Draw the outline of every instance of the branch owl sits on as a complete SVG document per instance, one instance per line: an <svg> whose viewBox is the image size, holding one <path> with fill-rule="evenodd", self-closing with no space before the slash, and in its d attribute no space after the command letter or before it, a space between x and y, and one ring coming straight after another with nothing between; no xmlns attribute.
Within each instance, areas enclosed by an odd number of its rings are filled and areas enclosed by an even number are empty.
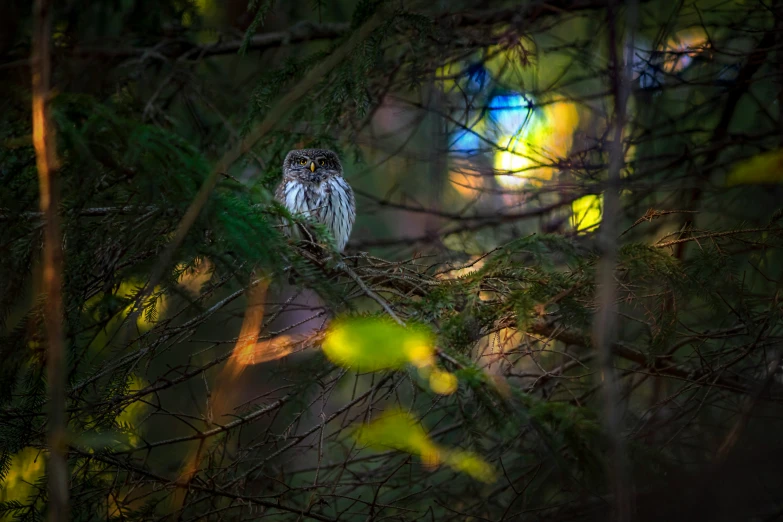
<svg viewBox="0 0 783 522"><path fill-rule="evenodd" d="M283 163L283 179L275 193L276 198L293 214L300 214L307 218L325 225L334 237L338 251L342 252L349 238L355 218L355 203L352 189L343 177L342 166L336 154L330 150L320 149L301 149L289 151ZM303 239L302 231L297 227L287 226L285 230L288 236Z"/></svg>

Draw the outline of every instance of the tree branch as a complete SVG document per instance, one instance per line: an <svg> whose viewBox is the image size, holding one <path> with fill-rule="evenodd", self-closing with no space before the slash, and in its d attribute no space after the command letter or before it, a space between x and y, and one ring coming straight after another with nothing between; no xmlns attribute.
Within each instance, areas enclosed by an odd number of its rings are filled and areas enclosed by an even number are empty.
<svg viewBox="0 0 783 522"><path fill-rule="evenodd" d="M171 40L154 47L77 47L71 50L71 55L80 57L135 58L154 54L169 58L175 58L188 54L204 57L231 54L236 54L242 46L242 40L237 40L200 45L184 40ZM281 31L258 34L251 38L247 49L253 51L262 51L267 49L319 40L335 39L344 36L349 31L349 23L331 23L317 24L307 21L293 25L285 31Z"/></svg>
<svg viewBox="0 0 783 522"><path fill-rule="evenodd" d="M57 522L67 520L68 496L68 474L66 457L65 378L65 353L63 323L64 316L62 289L63 255L59 213L59 190L57 173L58 165L55 134L50 112L51 55L51 6L48 0L35 0L34 9L32 64L32 100L33 136L39 183L39 203L44 222L43 284L45 293L45 321L47 340L46 362L49 403L47 438L49 448L48 473L49 500L48 515L50 521Z"/></svg>

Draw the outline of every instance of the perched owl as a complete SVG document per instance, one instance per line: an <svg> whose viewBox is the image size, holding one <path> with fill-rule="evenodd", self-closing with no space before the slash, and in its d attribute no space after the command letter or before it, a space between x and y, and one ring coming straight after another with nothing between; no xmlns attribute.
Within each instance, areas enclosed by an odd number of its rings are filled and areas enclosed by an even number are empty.
<svg viewBox="0 0 783 522"><path fill-rule="evenodd" d="M330 231L335 240L338 251L342 252L349 238L355 218L355 203L352 189L343 177L342 166L336 154L330 150L320 149L302 149L289 151L283 163L283 179L276 191L276 198L293 214L301 214L317 222L324 224ZM301 239L301 232L287 227L285 233Z"/></svg>

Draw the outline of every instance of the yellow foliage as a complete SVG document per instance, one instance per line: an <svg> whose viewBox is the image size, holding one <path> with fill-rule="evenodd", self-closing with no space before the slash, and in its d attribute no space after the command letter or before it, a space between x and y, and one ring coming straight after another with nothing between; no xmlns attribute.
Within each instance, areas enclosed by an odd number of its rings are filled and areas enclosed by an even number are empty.
<svg viewBox="0 0 783 522"><path fill-rule="evenodd" d="M763 153L746 160L740 162L732 169L727 178L726 183L729 186L733 186L747 184L775 184L783 182L783 149L778 149L773 151Z"/></svg>
<svg viewBox="0 0 783 522"><path fill-rule="evenodd" d="M116 419L119 424L129 426L135 431L138 429L137 424L139 420L148 408L148 405L141 401L142 397L139 398L122 409ZM129 388L129 393L133 393L144 389L146 383L141 377L134 375L131 380ZM134 433L128 434L128 442L135 447L139 441L139 436Z"/></svg>
<svg viewBox="0 0 783 522"><path fill-rule="evenodd" d="M541 175L550 175L549 169L541 168L536 168L537 162L531 158L528 145L524 140L514 140L508 150L498 151L495 156L495 168L498 173L496 176L498 183L505 188L514 189L519 188L534 181L538 181L542 179Z"/></svg>
<svg viewBox="0 0 783 522"><path fill-rule="evenodd" d="M496 477L494 468L479 456L471 452L440 447L431 440L416 418L410 414L399 409L392 409L384 413L369 424L360 426L353 435L356 440L362 444L378 450L393 449L418 456L427 467L435 467L443 463L478 480L489 483L494 482Z"/></svg>
<svg viewBox="0 0 783 522"><path fill-rule="evenodd" d="M115 314L98 335L97 334L90 345L95 348L103 348L113 336L117 329L125 320L134 306L135 298L129 304ZM140 332L145 332L151 329L156 321L145 313L145 310L154 304L158 316L166 310L166 299L162 296L155 298L151 296L147 298L142 305L136 321L136 326ZM114 295L119 298L130 298L136 295L142 285L133 281L126 281L121 283L119 288ZM107 295L99 294L86 301L85 309L98 319L96 307ZM155 293L160 289L156 286Z"/></svg>
<svg viewBox="0 0 783 522"><path fill-rule="evenodd" d="M531 38L515 36L508 28L498 28L494 33L501 43L490 46L481 51L459 60L453 60L438 68L436 72L436 79L440 80L441 88L446 92L450 92L458 88L467 86L474 79L468 78L471 65L482 66L490 76L496 81L507 86L512 86L524 89L537 83L539 71L534 65L536 43Z"/></svg>

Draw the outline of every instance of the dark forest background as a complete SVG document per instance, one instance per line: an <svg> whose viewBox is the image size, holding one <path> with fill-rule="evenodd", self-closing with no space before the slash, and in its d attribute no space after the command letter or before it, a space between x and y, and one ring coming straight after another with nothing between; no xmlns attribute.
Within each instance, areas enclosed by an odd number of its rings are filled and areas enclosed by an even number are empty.
<svg viewBox="0 0 783 522"><path fill-rule="evenodd" d="M556 0L545 1L284 0L6 0L0 4L0 520L238 521L243 520L401 521L622 520L782 520L783 292L783 4L778 0ZM288 240L280 224L294 217L272 199L287 151L307 147L334 149L357 198L357 221L341 264L324 229L314 228L320 247Z"/></svg>

